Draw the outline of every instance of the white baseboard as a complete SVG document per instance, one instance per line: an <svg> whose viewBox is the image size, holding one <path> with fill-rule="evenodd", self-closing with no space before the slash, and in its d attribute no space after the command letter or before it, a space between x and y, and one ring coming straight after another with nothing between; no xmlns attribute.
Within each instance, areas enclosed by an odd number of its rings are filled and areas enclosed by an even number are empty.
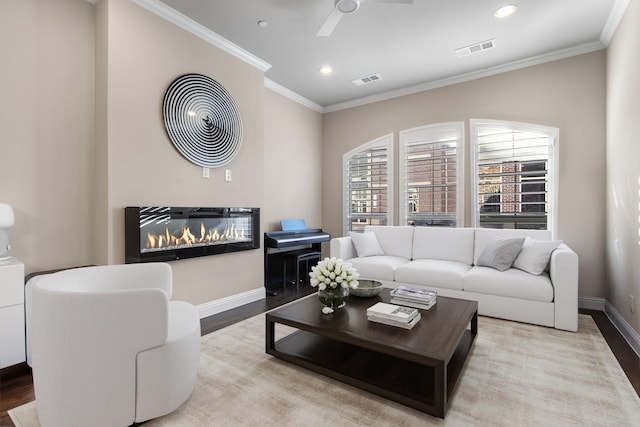
<svg viewBox="0 0 640 427"><path fill-rule="evenodd" d="M257 301L266 297L266 289L262 287L256 289L205 303L197 306L198 313L201 319L224 311L242 306L242 305Z"/></svg>
<svg viewBox="0 0 640 427"><path fill-rule="evenodd" d="M578 297L578 307L584 309L594 310L601 311L605 311L606 300L604 298L594 297Z"/></svg>
<svg viewBox="0 0 640 427"><path fill-rule="evenodd" d="M614 307L605 298L591 297L578 297L578 304L579 308L601 311L605 313L615 327L622 335L636 354L640 357L640 336Z"/></svg>
<svg viewBox="0 0 640 427"><path fill-rule="evenodd" d="M638 334L617 310L616 308L611 305L608 301L605 301L605 313L609 318L613 324L623 336L638 356L640 357L640 334Z"/></svg>

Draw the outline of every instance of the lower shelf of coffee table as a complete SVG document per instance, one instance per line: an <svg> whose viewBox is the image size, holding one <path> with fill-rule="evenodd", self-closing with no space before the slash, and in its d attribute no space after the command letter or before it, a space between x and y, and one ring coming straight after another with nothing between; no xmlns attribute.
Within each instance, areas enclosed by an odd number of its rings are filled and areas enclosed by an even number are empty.
<svg viewBox="0 0 640 427"><path fill-rule="evenodd" d="M444 413L434 405L434 368L429 366L331 339L305 331L299 330L275 342L274 349L267 349L268 353L287 361L387 398L436 416L444 417ZM446 369L447 383L447 396L450 396L475 337L468 329L461 340Z"/></svg>

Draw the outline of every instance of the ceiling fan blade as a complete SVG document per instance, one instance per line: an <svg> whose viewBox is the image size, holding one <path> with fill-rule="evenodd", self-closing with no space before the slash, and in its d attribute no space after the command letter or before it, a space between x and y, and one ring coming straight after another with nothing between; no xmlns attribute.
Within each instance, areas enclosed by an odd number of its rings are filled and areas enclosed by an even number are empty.
<svg viewBox="0 0 640 427"><path fill-rule="evenodd" d="M327 37L331 35L338 23L342 17L343 13L336 8L334 8L331 12L318 31L316 35L323 37Z"/></svg>

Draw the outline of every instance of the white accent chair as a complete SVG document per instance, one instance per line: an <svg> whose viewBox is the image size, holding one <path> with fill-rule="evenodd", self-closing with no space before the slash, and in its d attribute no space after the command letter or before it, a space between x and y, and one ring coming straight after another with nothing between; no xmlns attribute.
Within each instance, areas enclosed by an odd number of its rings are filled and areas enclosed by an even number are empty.
<svg viewBox="0 0 640 427"><path fill-rule="evenodd" d="M197 375L200 350L200 321L195 307L185 302L170 300L172 292L172 274L170 266L164 262L79 268L35 277L29 281L30 305L30 325L29 336L36 406L40 422L44 427L101 426L126 426L168 414L180 407L192 393Z"/></svg>

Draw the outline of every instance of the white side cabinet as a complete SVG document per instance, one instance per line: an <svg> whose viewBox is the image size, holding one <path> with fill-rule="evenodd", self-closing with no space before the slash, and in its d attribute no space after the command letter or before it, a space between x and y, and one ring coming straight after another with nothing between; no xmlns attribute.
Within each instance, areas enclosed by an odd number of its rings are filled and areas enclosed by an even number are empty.
<svg viewBox="0 0 640 427"><path fill-rule="evenodd" d="M24 264L13 257L5 260L0 260L0 369L26 361L25 360L25 334L24 289Z"/></svg>

